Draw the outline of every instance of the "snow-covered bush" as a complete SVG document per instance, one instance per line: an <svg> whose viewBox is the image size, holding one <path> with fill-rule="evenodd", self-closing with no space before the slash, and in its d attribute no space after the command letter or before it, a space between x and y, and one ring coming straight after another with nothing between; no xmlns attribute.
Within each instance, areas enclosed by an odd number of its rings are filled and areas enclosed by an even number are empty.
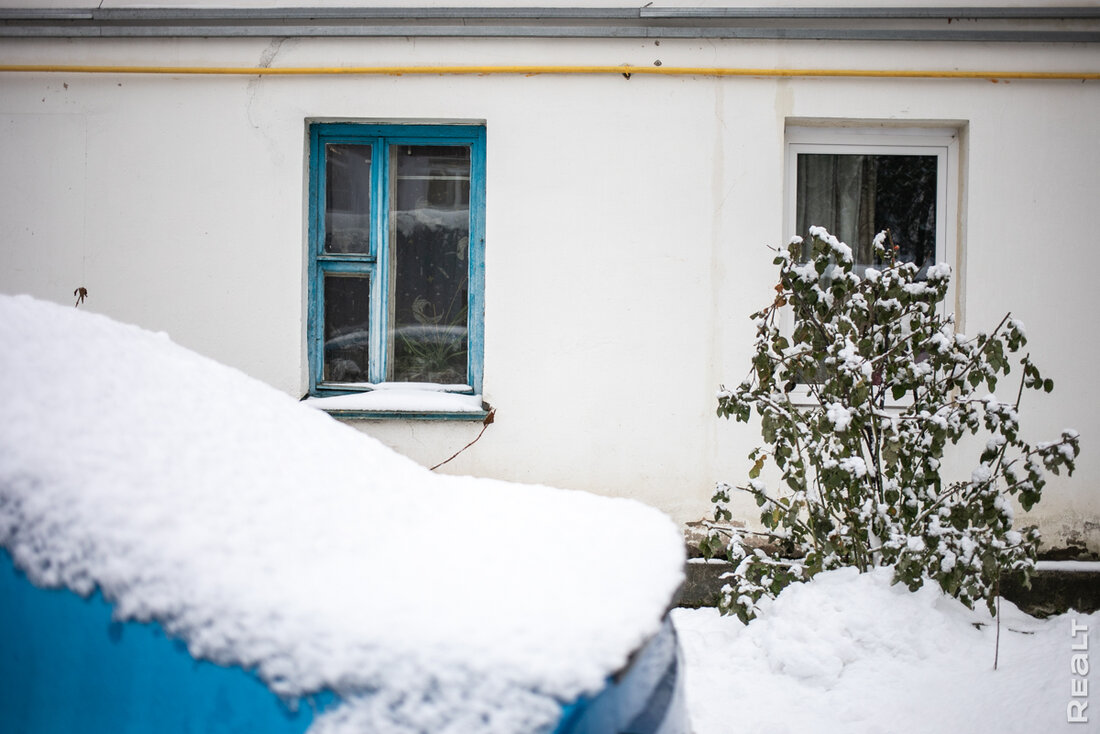
<svg viewBox="0 0 1100 734"><path fill-rule="evenodd" d="M796 237L773 261L780 269L774 302L753 316L757 330L751 373L738 387L720 389L718 415L747 423L753 410L760 416L764 444L748 456L754 463L745 487L760 507L764 533L728 527L731 486L721 483L716 491L713 531L703 544L704 555L723 554L736 567L723 591L720 607L746 621L756 615L759 599L824 570L850 566L863 570L892 565L895 579L915 590L928 578L969 606L985 598L992 609L1001 572L1029 573L1034 566L1038 537L1036 529L1014 530L1011 496L1026 510L1039 502L1047 471L1072 473L1079 448L1077 432L1067 429L1057 440L1033 445L1021 438L1018 411L1024 387L1050 393L1053 381L1043 378L1027 354L1018 359L1022 374L1008 401L993 396L998 382L1026 342L1023 326L1007 314L992 332L969 337L956 333L953 315L941 313L951 274L948 265L934 265L922 273L915 264L898 262L887 232L875 238L876 259L883 264L857 275L850 248L821 228L812 228L808 244ZM970 433L987 438L971 476L953 482L940 475L945 450ZM781 488L768 487L759 477L768 460L777 465Z"/></svg>

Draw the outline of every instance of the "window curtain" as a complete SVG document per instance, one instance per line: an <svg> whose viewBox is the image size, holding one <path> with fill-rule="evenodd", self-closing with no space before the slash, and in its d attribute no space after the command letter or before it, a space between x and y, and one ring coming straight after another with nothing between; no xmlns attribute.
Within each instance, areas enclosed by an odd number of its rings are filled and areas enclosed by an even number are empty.
<svg viewBox="0 0 1100 734"><path fill-rule="evenodd" d="M861 265L873 264L872 242L875 235L875 205L877 169L873 155L799 154L797 162L797 193L796 234L806 237L810 226L821 226L852 248L856 262Z"/></svg>

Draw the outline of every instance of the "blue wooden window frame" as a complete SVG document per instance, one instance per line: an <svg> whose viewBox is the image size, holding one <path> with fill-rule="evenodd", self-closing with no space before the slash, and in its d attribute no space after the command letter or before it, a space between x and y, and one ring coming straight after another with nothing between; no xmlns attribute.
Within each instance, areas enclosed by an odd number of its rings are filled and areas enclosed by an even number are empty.
<svg viewBox="0 0 1100 734"><path fill-rule="evenodd" d="M470 170L467 329L467 386L446 386L448 391L481 394L482 388L484 286L485 161L485 129L483 125L324 123L309 124L309 260L308 353L311 396L325 396L370 390L373 384L382 382L387 372L387 318L390 305L387 285L390 281L390 166L389 153L391 145L443 145L470 146ZM369 254L325 253L326 146L331 144L371 145L371 232ZM329 273L363 276L370 279L369 380L367 384L324 381L324 280Z"/></svg>

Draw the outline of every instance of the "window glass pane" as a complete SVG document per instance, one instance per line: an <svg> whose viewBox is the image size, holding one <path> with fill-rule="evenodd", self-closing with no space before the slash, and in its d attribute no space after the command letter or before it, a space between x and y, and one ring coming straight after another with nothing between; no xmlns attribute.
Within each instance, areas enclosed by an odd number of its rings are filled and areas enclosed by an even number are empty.
<svg viewBox="0 0 1100 734"><path fill-rule="evenodd" d="M392 188L391 251L390 380L467 385L467 347L468 257L470 220L470 148L466 146L441 146L395 145L390 148Z"/></svg>
<svg viewBox="0 0 1100 734"><path fill-rule="evenodd" d="M937 155L922 155L797 154L796 233L805 237L809 226L823 226L851 247L858 263L864 266L873 264L872 241L878 232L889 228L894 243L899 249L899 259L926 267L934 262L936 254Z"/></svg>
<svg viewBox="0 0 1100 734"><path fill-rule="evenodd" d="M367 275L329 274L324 275L324 358L323 377L324 381L347 382L369 382L369 331L370 309L370 281Z"/></svg>
<svg viewBox="0 0 1100 734"><path fill-rule="evenodd" d="M371 250L371 178L372 150L371 145L327 144L325 157L326 165L325 226L324 248L327 253L344 253L369 254Z"/></svg>

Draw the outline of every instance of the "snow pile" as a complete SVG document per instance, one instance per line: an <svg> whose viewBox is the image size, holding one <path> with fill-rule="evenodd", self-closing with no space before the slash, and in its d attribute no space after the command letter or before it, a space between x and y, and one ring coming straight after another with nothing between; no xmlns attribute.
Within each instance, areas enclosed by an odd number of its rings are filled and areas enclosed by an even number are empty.
<svg viewBox="0 0 1100 734"><path fill-rule="evenodd" d="M416 384L405 387L390 383L381 383L369 391L337 396L307 398L303 403L313 408L336 411L421 412L479 413L484 410L481 396L449 392L438 386Z"/></svg>
<svg viewBox="0 0 1100 734"><path fill-rule="evenodd" d="M242 374L175 346L169 339L90 314L21 297L0 296L0 373L7 393L0 403L0 543L38 586L66 586L84 595L99 585L121 619L158 620L197 657L256 670L274 691L288 698L329 688L343 700L315 721L313 733L356 731L511 732L531 730L556 720L562 702L596 690L654 632L682 576L683 540L671 520L639 503L547 488L433 474L350 428Z"/></svg>
<svg viewBox="0 0 1100 734"><path fill-rule="evenodd" d="M1034 619L1002 600L999 667L994 671L996 624L984 608L971 611L929 583L915 593L891 584L891 568L860 575L852 568L818 574L811 583L791 585L747 627L733 617L720 617L715 609L674 610L673 615L687 663L686 692L695 734L724 734L733 730L827 734L941 734L945 732L995 732L999 734L1076 731L1080 726L1067 723L1067 704L1071 701L1073 643L1080 644L1082 633L1072 637L1071 622L1087 626L1094 639L1100 626L1100 614L1069 614L1044 620Z"/></svg>

